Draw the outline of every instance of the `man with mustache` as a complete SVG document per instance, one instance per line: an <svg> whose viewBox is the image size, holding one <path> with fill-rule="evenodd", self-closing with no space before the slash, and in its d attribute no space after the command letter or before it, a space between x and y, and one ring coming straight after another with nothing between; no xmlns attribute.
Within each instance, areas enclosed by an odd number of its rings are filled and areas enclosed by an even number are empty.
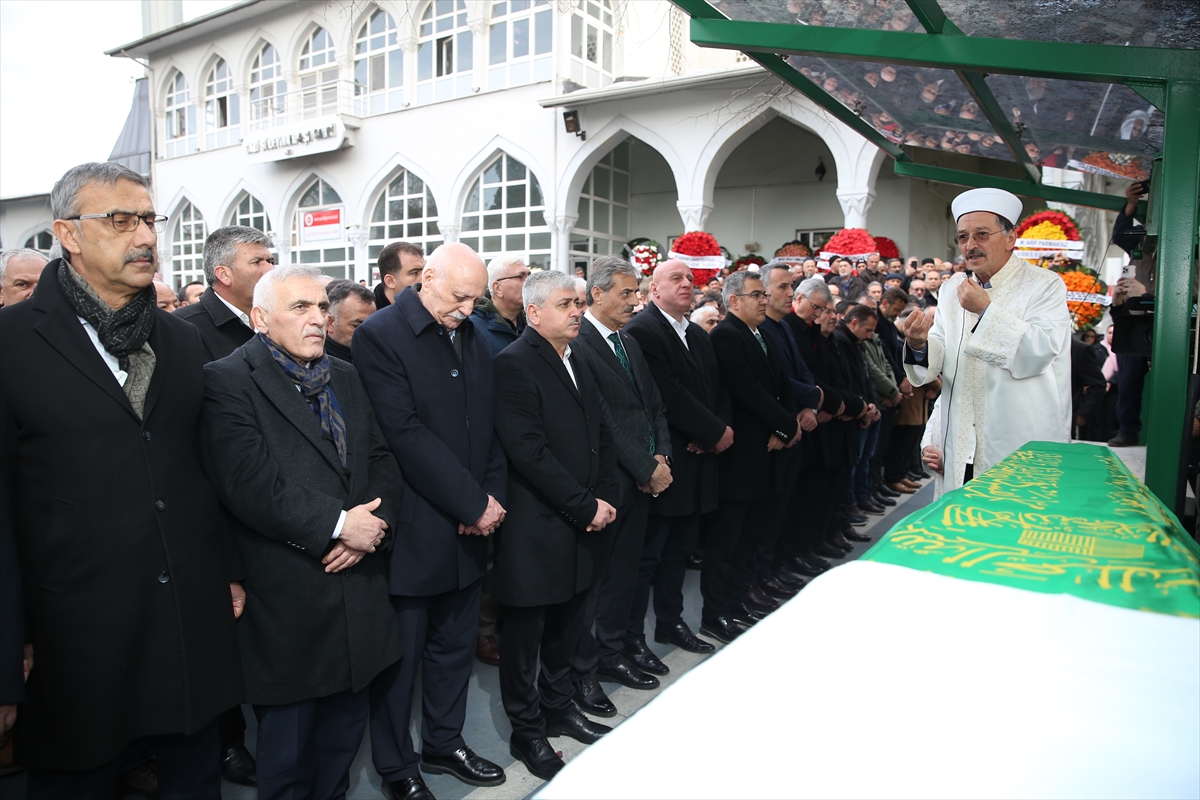
<svg viewBox="0 0 1200 800"><path fill-rule="evenodd" d="M1031 440L1068 442L1071 418L1070 346L1071 323L1063 280L1055 273L1035 267L1013 255L1016 237L1014 226L1023 211L1020 199L1007 191L987 188L966 191L953 201L952 210L957 223L956 239L969 271L955 274L944 283L932 322L925 316L913 317L906 331L905 371L914 387L929 383L941 374L943 382L940 429L925 434L933 442L922 450L924 463L940 475L938 492L955 489Z"/></svg>
<svg viewBox="0 0 1200 800"><path fill-rule="evenodd" d="M329 302L315 267L290 264L267 273L254 287L251 315L257 335L229 356L205 366L205 404L199 440L202 463L220 499L233 518L234 537L248 597L246 611L238 625L247 698L257 716L257 785L259 798L342 797L349 787L349 771L368 721L368 687L373 678L402 655L399 636L389 602L385 566L402 483L397 465L372 415L366 392L352 366L324 354Z"/></svg>
<svg viewBox="0 0 1200 800"><path fill-rule="evenodd" d="M634 305L638 302L638 276L634 267L616 255L597 259L588 271L586 310L573 351L590 367L608 410L617 456L619 497L616 522L597 534L598 558L583 620L583 629L574 663L575 701L584 711L605 717L615 716L617 710L600 687L597 678L614 681L636 689L653 689L660 685L654 674L666 674L669 669L647 650L650 661L635 665L624 653L624 635L640 562L651 496L657 496L671 485L671 444L663 404L650 369L638 343L623 329L633 316Z"/></svg>
<svg viewBox="0 0 1200 800"><path fill-rule="evenodd" d="M17 758L28 767L28 798L114 797L124 758L154 749L159 788L164 797L220 797L216 715L242 701L243 685L234 620L246 601L241 585L231 585L226 523L197 457L194 440L204 398L202 342L195 328L156 307L154 281L158 230L167 218L156 214L146 178L117 163L90 163L71 168L50 192L55 234L64 254L46 265L33 298L0 311L0 446L3 480L12 516L1 523L3 557L16 550L25 607L6 601L0 608L0 629L22 631L32 655L25 700L16 717Z"/></svg>
<svg viewBox="0 0 1200 800"><path fill-rule="evenodd" d="M481 591L490 537L505 517L506 461L493 429L496 400L492 350L483 331L466 321L487 285L487 272L477 254L463 243L446 243L432 253L418 282L397 294L393 303L370 316L356 331L351 341L353 360L362 377L383 433L398 461L406 483L402 497L398 485L392 495L399 505L395 542L389 561L389 587L405 657L378 677L372 689L371 741L374 763L390 796L407 800L429 800L432 796L419 773L450 774L469 785L494 786L506 781L502 768L474 753L463 738L468 684L476 651ZM422 753L417 754L409 728L418 674L422 683Z"/></svg>

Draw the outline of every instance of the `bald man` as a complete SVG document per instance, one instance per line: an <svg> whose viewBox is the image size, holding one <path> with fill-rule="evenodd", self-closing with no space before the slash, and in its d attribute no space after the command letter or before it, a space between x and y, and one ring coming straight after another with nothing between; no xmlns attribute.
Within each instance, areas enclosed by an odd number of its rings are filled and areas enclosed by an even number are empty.
<svg viewBox="0 0 1200 800"><path fill-rule="evenodd" d="M437 247L422 271L421 282L396 295L394 302L370 316L356 331L351 343L354 366L359 370L381 428L400 465L407 487L398 500L400 512L389 564L389 588L405 656L377 678L372 688L371 740L375 767L395 798L432 798L419 773L448 773L470 785L495 786L505 782L502 768L474 754L463 738L468 683L475 654L481 585L485 569L488 539L505 516L506 459L493 430L495 395L491 348L485 336L467 319L487 286L487 269L472 249L457 242ZM417 754L409 730L418 667L423 667L423 752Z"/></svg>
<svg viewBox="0 0 1200 800"><path fill-rule="evenodd" d="M179 306L178 295L164 282L156 279L153 283L156 295L156 303L158 308L169 313L176 311Z"/></svg>
<svg viewBox="0 0 1200 800"><path fill-rule="evenodd" d="M0 306L11 306L29 298L32 294L48 261L39 251L25 248L3 251L0 255Z"/></svg>

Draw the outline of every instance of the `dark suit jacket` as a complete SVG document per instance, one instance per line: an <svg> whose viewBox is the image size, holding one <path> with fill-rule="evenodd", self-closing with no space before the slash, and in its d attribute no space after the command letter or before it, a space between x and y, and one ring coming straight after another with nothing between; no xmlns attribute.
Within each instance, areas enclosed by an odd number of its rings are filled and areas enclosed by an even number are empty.
<svg viewBox="0 0 1200 800"><path fill-rule="evenodd" d="M374 676L401 656L399 636L387 591L386 552L369 553L354 567L329 575L320 560L336 543L331 537L342 511L381 498L376 514L395 531L395 498L404 487L399 470L376 423L360 380L350 365L331 359L331 383L346 425L348 466L343 468L333 443L323 436L318 417L257 336L230 356L205 366L206 399L199 441L202 464L221 501L237 522L235 536L245 574L246 606L238 628L249 704L283 705L366 687Z"/></svg>
<svg viewBox="0 0 1200 800"><path fill-rule="evenodd" d="M1102 410L1105 397L1106 382L1100 364L1097 360L1095 350L1072 336L1071 341L1071 377L1073 400L1073 416L1082 416L1090 422L1098 421L1098 413Z"/></svg>
<svg viewBox="0 0 1200 800"><path fill-rule="evenodd" d="M18 555L8 494L8 481L3 479L0 483L0 705L16 704L25 701L25 690L23 672L24 633L23 604Z"/></svg>
<svg viewBox="0 0 1200 800"><path fill-rule="evenodd" d="M686 332L688 346L684 346L660 309L652 304L632 318L624 329L640 346L664 404L672 451L672 486L651 501L651 514L662 516L684 516L699 512L707 512L716 508L719 482L718 465L719 456L708 453L694 454L687 450L687 444L694 443L710 451L724 434L729 413L729 395L721 381L715 353L709 335L697 325L687 325Z"/></svg>
<svg viewBox="0 0 1200 800"><path fill-rule="evenodd" d="M638 491L637 486L646 484L658 464L653 455L660 454L671 459L672 451L664 406L639 344L628 333L618 332L635 376L633 382L599 330L585 317L580 324L580 333L571 350L587 363L599 388L616 448L617 461L625 480L619 481L621 493L620 501L623 505ZM650 450L650 430L654 431L654 454Z"/></svg>
<svg viewBox="0 0 1200 800"><path fill-rule="evenodd" d="M785 318L796 339L799 350L820 388L824 391L825 401L822 410L836 417L822 424L810 436L810 441L805 444L806 470L815 459L826 468L843 467L856 461L858 446L857 428L855 423L842 421L836 418L838 410L844 405L843 415L855 416L861 412L864 402L861 396L854 394L849 387L848 369L834 350L834 343L822 335L819 325L806 323L793 313Z"/></svg>
<svg viewBox="0 0 1200 800"><path fill-rule="evenodd" d="M184 307L175 312L174 316L188 321L199 330L205 355L203 362L205 363L223 358L247 342L254 334L221 300L210 286L201 295L198 302Z"/></svg>
<svg viewBox="0 0 1200 800"><path fill-rule="evenodd" d="M722 501L751 502L766 500L772 495L772 480L778 477L776 453L766 450L770 437L774 434L786 442L791 440L798 429L796 404L772 340L764 337L767 347L766 354L748 326L731 313L710 333L721 372L721 377L732 399L731 425L734 430L734 444L722 455L720 497ZM775 491L783 490L783 486L775 486Z"/></svg>
<svg viewBox="0 0 1200 800"><path fill-rule="evenodd" d="M486 509L488 493L504 506L506 497L506 461L494 432L496 399L492 354L487 342L471 324L460 324L457 335L463 337L461 364L447 334L420 302L419 285L398 293L393 304L371 315L357 330L352 340L353 359L365 385L381 428L402 469L408 491L393 494L399 505L399 519L388 582L393 596L428 596L464 588L484 577L488 543L485 536L458 533L458 525L475 523Z"/></svg>
<svg viewBox="0 0 1200 800"><path fill-rule="evenodd" d="M611 435L604 418L596 382L583 358L573 354L571 358L577 389L555 349L530 325L518 340L496 356L497 406L496 429L509 462L507 516L498 533L495 556L494 598L502 605L526 607L562 603L591 586L599 536L585 530L596 514L598 497L616 506L616 456Z"/></svg>
<svg viewBox="0 0 1200 800"><path fill-rule="evenodd" d="M477 304L470 317L471 322L489 342L493 355L497 355L515 341L520 336L520 331L499 315L490 301L485 299ZM525 324L524 319L524 312L520 312L517 322L519 327L523 330Z"/></svg>
<svg viewBox="0 0 1200 800"><path fill-rule="evenodd" d="M10 496L25 601L26 639L34 644L35 662L17 724L18 757L24 765L37 769L82 770L116 759L130 740L147 735L197 731L244 696L229 584L229 537L217 501L196 457L195 440L204 395L201 340L195 328L158 310L148 342L157 358L141 421L58 286L57 259L48 265L33 298L0 311L0 422L4 479Z"/></svg>

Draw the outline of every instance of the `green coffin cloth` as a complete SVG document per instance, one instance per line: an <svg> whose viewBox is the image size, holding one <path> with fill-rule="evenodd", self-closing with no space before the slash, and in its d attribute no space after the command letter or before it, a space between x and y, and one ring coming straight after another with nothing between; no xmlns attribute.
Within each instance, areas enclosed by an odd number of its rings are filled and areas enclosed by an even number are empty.
<svg viewBox="0 0 1200 800"><path fill-rule="evenodd" d="M1175 517L1109 449L1092 445L1031 442L964 486L901 521L862 558L969 580L989 582L1037 592L1069 594L1092 601L1139 610L1200 618L1200 549Z"/></svg>

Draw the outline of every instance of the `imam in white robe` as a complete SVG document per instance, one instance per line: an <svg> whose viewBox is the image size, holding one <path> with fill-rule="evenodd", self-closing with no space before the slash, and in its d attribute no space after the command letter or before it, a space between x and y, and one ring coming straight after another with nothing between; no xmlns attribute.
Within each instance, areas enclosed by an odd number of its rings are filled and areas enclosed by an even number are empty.
<svg viewBox="0 0 1200 800"><path fill-rule="evenodd" d="M1070 352L1071 320L1066 301L1066 287L1059 275L1011 255L1009 260L991 279L988 294L991 302L981 317L960 307L957 288L967 276L957 273L942 285L932 327L929 333L925 365L914 364L915 354L905 346L905 372L913 386L925 385L942 373L943 383L939 419L931 419L925 440L942 450L944 467L943 490L960 488L966 464L973 463L973 474L977 476L1029 441L1069 442L1071 411Z"/></svg>

